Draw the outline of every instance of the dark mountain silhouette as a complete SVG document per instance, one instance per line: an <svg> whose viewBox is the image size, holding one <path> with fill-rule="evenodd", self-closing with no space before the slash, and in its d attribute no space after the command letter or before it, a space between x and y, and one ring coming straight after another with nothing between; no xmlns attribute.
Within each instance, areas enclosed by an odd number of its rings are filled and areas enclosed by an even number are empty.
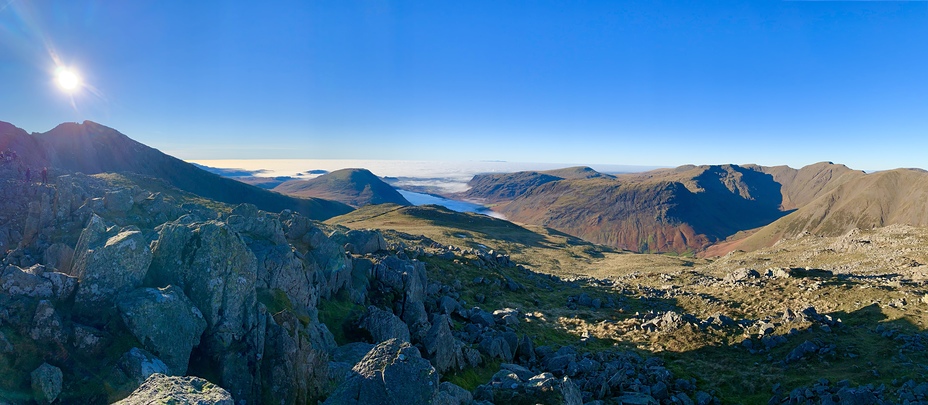
<svg viewBox="0 0 928 405"><path fill-rule="evenodd" d="M309 180L294 180L286 181L272 190L285 194L302 197L315 197L338 201L357 207L374 204L392 203L407 206L412 204L407 200L394 188L366 169L352 169L341 169Z"/></svg>
<svg viewBox="0 0 928 405"><path fill-rule="evenodd" d="M296 198L275 193L213 174L133 140L113 129L90 121L80 123L64 123L47 132L27 135L31 140L23 137L24 131L10 130L11 124L0 125L0 145L15 143L18 153L26 164L36 167L47 165L63 170L91 174L110 172L129 172L162 179L174 187L211 199L231 204L251 203L266 211L277 212L287 209L294 210L315 219L325 219L351 211L350 207L337 202L311 198Z"/></svg>

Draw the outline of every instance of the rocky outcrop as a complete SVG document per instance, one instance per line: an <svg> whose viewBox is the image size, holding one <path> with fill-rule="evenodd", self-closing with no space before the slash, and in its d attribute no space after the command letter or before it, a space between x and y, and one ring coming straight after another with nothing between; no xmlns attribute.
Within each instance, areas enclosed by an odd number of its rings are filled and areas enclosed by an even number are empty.
<svg viewBox="0 0 928 405"><path fill-rule="evenodd" d="M158 286L177 285L204 315L207 327L201 341L200 349L204 357L217 364L220 372L220 383L229 387L236 398L255 398L258 394L257 380L259 359L263 356L265 325L259 317L255 287L257 271L256 259L239 234L225 223L216 220L201 222L189 214L176 221L162 225L154 247L149 279L150 284Z"/></svg>
<svg viewBox="0 0 928 405"><path fill-rule="evenodd" d="M219 405L234 405L233 399L228 391L208 381L198 377L173 377L162 374L153 374L136 390L124 399L114 404L123 405L176 404Z"/></svg>
<svg viewBox="0 0 928 405"><path fill-rule="evenodd" d="M117 230L113 227L108 228L101 217L94 215L82 233L75 250L76 254L70 274L77 277L79 283L75 298L75 312L89 319L99 319L100 311L108 309L116 296L140 286L147 272L152 259L152 254L147 241L138 228L132 226Z"/></svg>
<svg viewBox="0 0 928 405"><path fill-rule="evenodd" d="M408 343L392 339L375 346L352 370L352 373L324 403L328 405L355 404L384 405L404 405L433 404L438 394L438 374L428 361L422 358L418 350Z"/></svg>
<svg viewBox="0 0 928 405"><path fill-rule="evenodd" d="M171 375L185 375L191 351L200 341L200 337L206 328L206 322L201 313L177 286L170 285L163 288L141 288L124 295L117 304L122 319L126 326L139 341L168 365Z"/></svg>

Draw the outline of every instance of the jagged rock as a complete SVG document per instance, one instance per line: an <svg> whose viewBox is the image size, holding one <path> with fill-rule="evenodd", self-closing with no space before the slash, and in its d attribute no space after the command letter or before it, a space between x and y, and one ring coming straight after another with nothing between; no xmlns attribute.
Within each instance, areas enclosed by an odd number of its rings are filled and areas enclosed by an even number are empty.
<svg viewBox="0 0 928 405"><path fill-rule="evenodd" d="M71 263L74 254L74 250L66 244L60 243L54 243L45 250L43 254L43 262L47 267L64 271L68 271L71 267Z"/></svg>
<svg viewBox="0 0 928 405"><path fill-rule="evenodd" d="M506 362L510 362L513 360L518 340L517 336L511 332L500 335L490 335L486 336L479 342L478 347L481 352L492 358L497 358ZM510 334L513 336L508 336Z"/></svg>
<svg viewBox="0 0 928 405"><path fill-rule="evenodd" d="M146 349L154 353L167 364L172 375L185 375L191 351L200 341L200 337L206 328L206 322L200 312L178 287L170 285L163 288L140 288L122 296L117 305L121 316L126 326L138 340L144 344Z"/></svg>
<svg viewBox="0 0 928 405"><path fill-rule="evenodd" d="M337 388L335 392L324 402L329 405L342 404L404 405L433 404L438 395L438 374L428 361L421 357L418 350L406 342L391 339L376 346L353 368L353 374Z"/></svg>
<svg viewBox="0 0 928 405"><path fill-rule="evenodd" d="M173 377L162 374L153 374L137 389L126 398L114 404L119 405L144 405L166 403L164 404L234 405L232 397L228 391L208 381L198 377Z"/></svg>
<svg viewBox="0 0 928 405"><path fill-rule="evenodd" d="M350 230L344 234L346 241L345 245L347 250L352 253L361 255L373 253L383 250L387 250L388 246L380 232L375 230L366 229L364 230Z"/></svg>
<svg viewBox="0 0 928 405"><path fill-rule="evenodd" d="M313 271L317 285L323 298L329 298L337 291L347 285L351 277L352 261L347 258L343 246L328 238L319 228L313 227L301 238L310 248L305 258L306 266Z"/></svg>
<svg viewBox="0 0 928 405"><path fill-rule="evenodd" d="M53 297L56 301L61 302L69 301L77 287L78 283L78 278L59 272L50 272L46 271L39 276L48 281L52 284Z"/></svg>
<svg viewBox="0 0 928 405"><path fill-rule="evenodd" d="M450 296L444 295L439 300L438 305L439 311L443 314L449 315L453 313L457 313L459 314L463 312L463 308L459 302Z"/></svg>
<svg viewBox="0 0 928 405"><path fill-rule="evenodd" d="M426 350L427 356L439 373L444 373L449 370L456 369L461 369L465 367L465 361L461 351L463 344L452 335L451 328L451 318L447 315L439 315L434 318L431 327L422 342Z"/></svg>
<svg viewBox="0 0 928 405"><path fill-rule="evenodd" d="M73 336L72 345L81 352L90 356L96 355L102 352L109 342L109 338L108 334L100 330L90 326L78 324L73 324Z"/></svg>
<svg viewBox="0 0 928 405"><path fill-rule="evenodd" d="M618 404L625 405L658 405L660 402L650 395L642 393L637 393L634 392L630 393L626 393L619 397L615 398L615 400Z"/></svg>
<svg viewBox="0 0 928 405"><path fill-rule="evenodd" d="M526 381L521 381L516 374L504 370L504 373L497 373L489 384L481 386L475 392L475 399L489 400L495 403L516 403L582 405L583 403L581 391L573 381L567 377L560 379L555 377L550 373L544 373L533 376Z"/></svg>
<svg viewBox="0 0 928 405"><path fill-rule="evenodd" d="M438 395L433 405L469 405L473 400L473 395L467 390L447 381L440 383Z"/></svg>
<svg viewBox="0 0 928 405"><path fill-rule="evenodd" d="M30 337L35 340L48 343L54 343L59 345L63 345L67 342L68 338L63 321L53 305L47 300L40 300L37 306L30 331Z"/></svg>
<svg viewBox="0 0 928 405"><path fill-rule="evenodd" d="M805 341L795 348L787 355L786 360L787 363L797 361L805 357L806 355L817 352L819 349L818 345L809 341Z"/></svg>
<svg viewBox="0 0 928 405"><path fill-rule="evenodd" d="M149 352L139 348L132 348L121 356L117 361L115 366L109 376L108 383L113 389L114 393L114 399L119 399L126 396L141 385L144 381L152 375L157 373L164 374L169 374L169 368L165 363Z"/></svg>
<svg viewBox="0 0 928 405"><path fill-rule="evenodd" d="M524 363L530 363L535 362L536 358L533 341L526 335L522 335L524 336L520 339L516 349L516 358Z"/></svg>
<svg viewBox="0 0 928 405"><path fill-rule="evenodd" d="M745 268L740 268L728 274L724 277L723 281L730 283L733 283L743 281L750 279L759 278L760 274L753 269Z"/></svg>
<svg viewBox="0 0 928 405"><path fill-rule="evenodd" d="M199 349L204 355L212 358L218 364L220 383L229 388L236 399L253 400L257 394L256 376L264 348L265 324L259 320L256 292L256 259L239 234L224 223L217 221L197 222L193 215L186 215L175 221L162 225L153 250L153 257L148 279L151 285L162 286L172 284L182 288L185 294L203 314L207 324Z"/></svg>
<svg viewBox="0 0 928 405"><path fill-rule="evenodd" d="M132 209L135 202L134 195L135 194L130 188L120 188L122 189L111 190L106 192L103 198L104 207L110 211L124 213Z"/></svg>
<svg viewBox="0 0 928 405"><path fill-rule="evenodd" d="M381 342L393 339L397 339L403 342L410 342L410 333L406 324L398 317L391 312L382 310L373 306L368 307L368 313L361 322L360 327L370 333L372 338L376 342Z"/></svg>
<svg viewBox="0 0 928 405"><path fill-rule="evenodd" d="M36 401L41 404L50 404L56 400L62 389L63 377L63 372L58 368L47 363L43 363L31 373L31 386Z"/></svg>
<svg viewBox="0 0 928 405"><path fill-rule="evenodd" d="M117 294L129 291L141 285L152 260L152 254L147 241L138 228L132 226L121 229L116 234L115 229L107 230L102 218L94 214L82 233L77 245L75 257L70 274L78 278L79 282L75 297L75 311L83 316L100 321L100 311L109 308Z"/></svg>
<svg viewBox="0 0 928 405"><path fill-rule="evenodd" d="M267 318L267 333L261 371L262 383L262 401L278 403L316 403L319 398L330 392L329 381L339 379L339 375L329 375L330 365L328 353L336 348L333 337L324 324L312 322L305 325L290 312L284 311Z"/></svg>
<svg viewBox="0 0 928 405"><path fill-rule="evenodd" d="M495 325L495 320L492 314L489 313L478 308L473 308L471 312L469 319L472 323L487 327L491 327Z"/></svg>
<svg viewBox="0 0 928 405"><path fill-rule="evenodd" d="M54 296L54 285L48 280L30 272L25 271L19 267L14 265L9 265L0 274L0 292L15 296L19 295L24 296L42 299L47 299Z"/></svg>

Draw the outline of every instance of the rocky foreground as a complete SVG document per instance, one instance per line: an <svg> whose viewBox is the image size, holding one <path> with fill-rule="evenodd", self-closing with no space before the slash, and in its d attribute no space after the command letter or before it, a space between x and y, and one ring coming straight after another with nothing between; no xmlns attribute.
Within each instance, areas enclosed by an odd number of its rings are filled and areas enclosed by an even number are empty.
<svg viewBox="0 0 928 405"><path fill-rule="evenodd" d="M268 214L249 204L229 206L177 190L159 180L136 175L60 175L45 183L25 180L11 165L0 167L0 385L0 404L119 403L537 404L896 403L927 403L925 304L928 233L910 226L851 232L835 239L804 235L752 253L737 252L714 261L616 253L567 237L563 247L514 225L430 208L398 209L369 216L394 228L415 215L428 219L430 236L319 223L293 211ZM511 256L488 247L499 241L475 238L483 226L496 226L521 242L497 244L515 252ZM528 263L541 260L560 263L556 272ZM442 220L465 228L439 226Z"/></svg>
<svg viewBox="0 0 928 405"><path fill-rule="evenodd" d="M0 402L12 404L43 403L265 403L389 404L558 403L578 404L601 400L625 403L713 403L719 401L689 380L677 379L657 359L622 350L582 351L572 346L537 346L531 337L511 327L527 320L525 311L511 308L481 308L460 298L462 290L472 288L470 279L443 283L429 277L426 263L415 258L425 250L386 242L380 232L327 227L293 212L267 213L247 204L229 207L181 193L155 180L108 175L63 175L46 184L24 180L7 167L0 181L0 250L3 254L0 291ZM475 387L463 388L445 378L488 366L499 371ZM556 283L556 279L537 275L499 255L482 253L489 264ZM464 256L460 249L431 242L427 247L432 258L450 263ZM518 281L493 276L484 281L515 291L527 289Z"/></svg>

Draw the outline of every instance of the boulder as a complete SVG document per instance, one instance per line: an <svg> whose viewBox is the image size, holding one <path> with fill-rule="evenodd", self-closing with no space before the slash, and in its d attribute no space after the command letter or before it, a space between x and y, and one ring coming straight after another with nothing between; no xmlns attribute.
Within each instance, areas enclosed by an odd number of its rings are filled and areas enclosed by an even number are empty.
<svg viewBox="0 0 928 405"><path fill-rule="evenodd" d="M333 387L329 386L330 380L338 375L329 375L330 365L328 353L336 348L334 339L324 324L313 322L304 325L292 312L284 311L267 317L267 330L261 370L262 386L261 403L317 403L319 398L329 393Z"/></svg>
<svg viewBox="0 0 928 405"><path fill-rule="evenodd" d="M406 324L398 317L391 312L383 310L373 306L368 307L368 313L361 322L360 327L370 333L373 340L378 343L392 339L397 339L402 342L410 342L410 333Z"/></svg>
<svg viewBox="0 0 928 405"><path fill-rule="evenodd" d="M74 311L86 318L101 321L99 314L110 307L116 296L140 286L145 277L152 259L152 253L145 237L136 227L130 226L115 232L114 228L107 230L103 221L99 216L94 215L80 236L70 274L77 277L79 284L76 292Z"/></svg>
<svg viewBox="0 0 928 405"><path fill-rule="evenodd" d="M461 369L466 366L464 358L461 350L463 343L456 339L451 332L451 318L447 315L440 315L435 317L431 327L422 342L427 354L427 357L440 374L455 369Z"/></svg>
<svg viewBox="0 0 928 405"><path fill-rule="evenodd" d="M391 339L376 346L352 369L352 373L324 403L329 405L340 404L403 405L433 404L439 393L438 374L428 361L422 358L418 350L407 342Z"/></svg>
<svg viewBox="0 0 928 405"><path fill-rule="evenodd" d="M137 388L147 379L152 375L157 373L166 374L170 372L168 366L154 355L144 349L136 348L132 348L121 356L117 361L107 380L108 384L113 388L115 399L120 399L126 396Z"/></svg>
<svg viewBox="0 0 928 405"><path fill-rule="evenodd" d="M171 375L185 375L192 348L199 344L201 336L206 328L206 322L201 313L177 286L170 285L163 288L139 288L121 297L117 305L122 320L135 337L144 344L145 348L156 355L168 365Z"/></svg>
<svg viewBox="0 0 928 405"><path fill-rule="evenodd" d="M367 229L362 230L350 230L345 233L346 245L346 250L352 253L361 255L373 253L383 250L387 250L388 246L385 240L379 231Z"/></svg>
<svg viewBox="0 0 928 405"><path fill-rule="evenodd" d="M228 391L208 381L198 377L173 377L162 374L153 374L137 389L126 398L115 403L119 405L177 404L218 405L234 405L232 397Z"/></svg>
<svg viewBox="0 0 928 405"><path fill-rule="evenodd" d="M40 276L14 265L10 265L0 271L0 292L14 296L24 296L42 299L47 299L54 296L54 286L50 281Z"/></svg>
<svg viewBox="0 0 928 405"><path fill-rule="evenodd" d="M104 206L107 210L120 213L124 213L130 210L133 206L135 202L134 197L134 192L128 188L123 188L109 191L104 194L103 200Z"/></svg>
<svg viewBox="0 0 928 405"><path fill-rule="evenodd" d="M63 345L68 341L68 337L64 322L55 307L47 300L41 300L38 304L32 321L32 325L30 331L30 337L34 340L46 343L53 343L57 345Z"/></svg>
<svg viewBox="0 0 928 405"><path fill-rule="evenodd" d="M63 375L62 371L58 368L47 363L43 363L31 373L31 386L36 402L43 404L50 404L56 400L62 389Z"/></svg>
<svg viewBox="0 0 928 405"><path fill-rule="evenodd" d="M473 400L473 395L469 391L448 381L440 383L438 395L434 404L437 405L470 405Z"/></svg>

